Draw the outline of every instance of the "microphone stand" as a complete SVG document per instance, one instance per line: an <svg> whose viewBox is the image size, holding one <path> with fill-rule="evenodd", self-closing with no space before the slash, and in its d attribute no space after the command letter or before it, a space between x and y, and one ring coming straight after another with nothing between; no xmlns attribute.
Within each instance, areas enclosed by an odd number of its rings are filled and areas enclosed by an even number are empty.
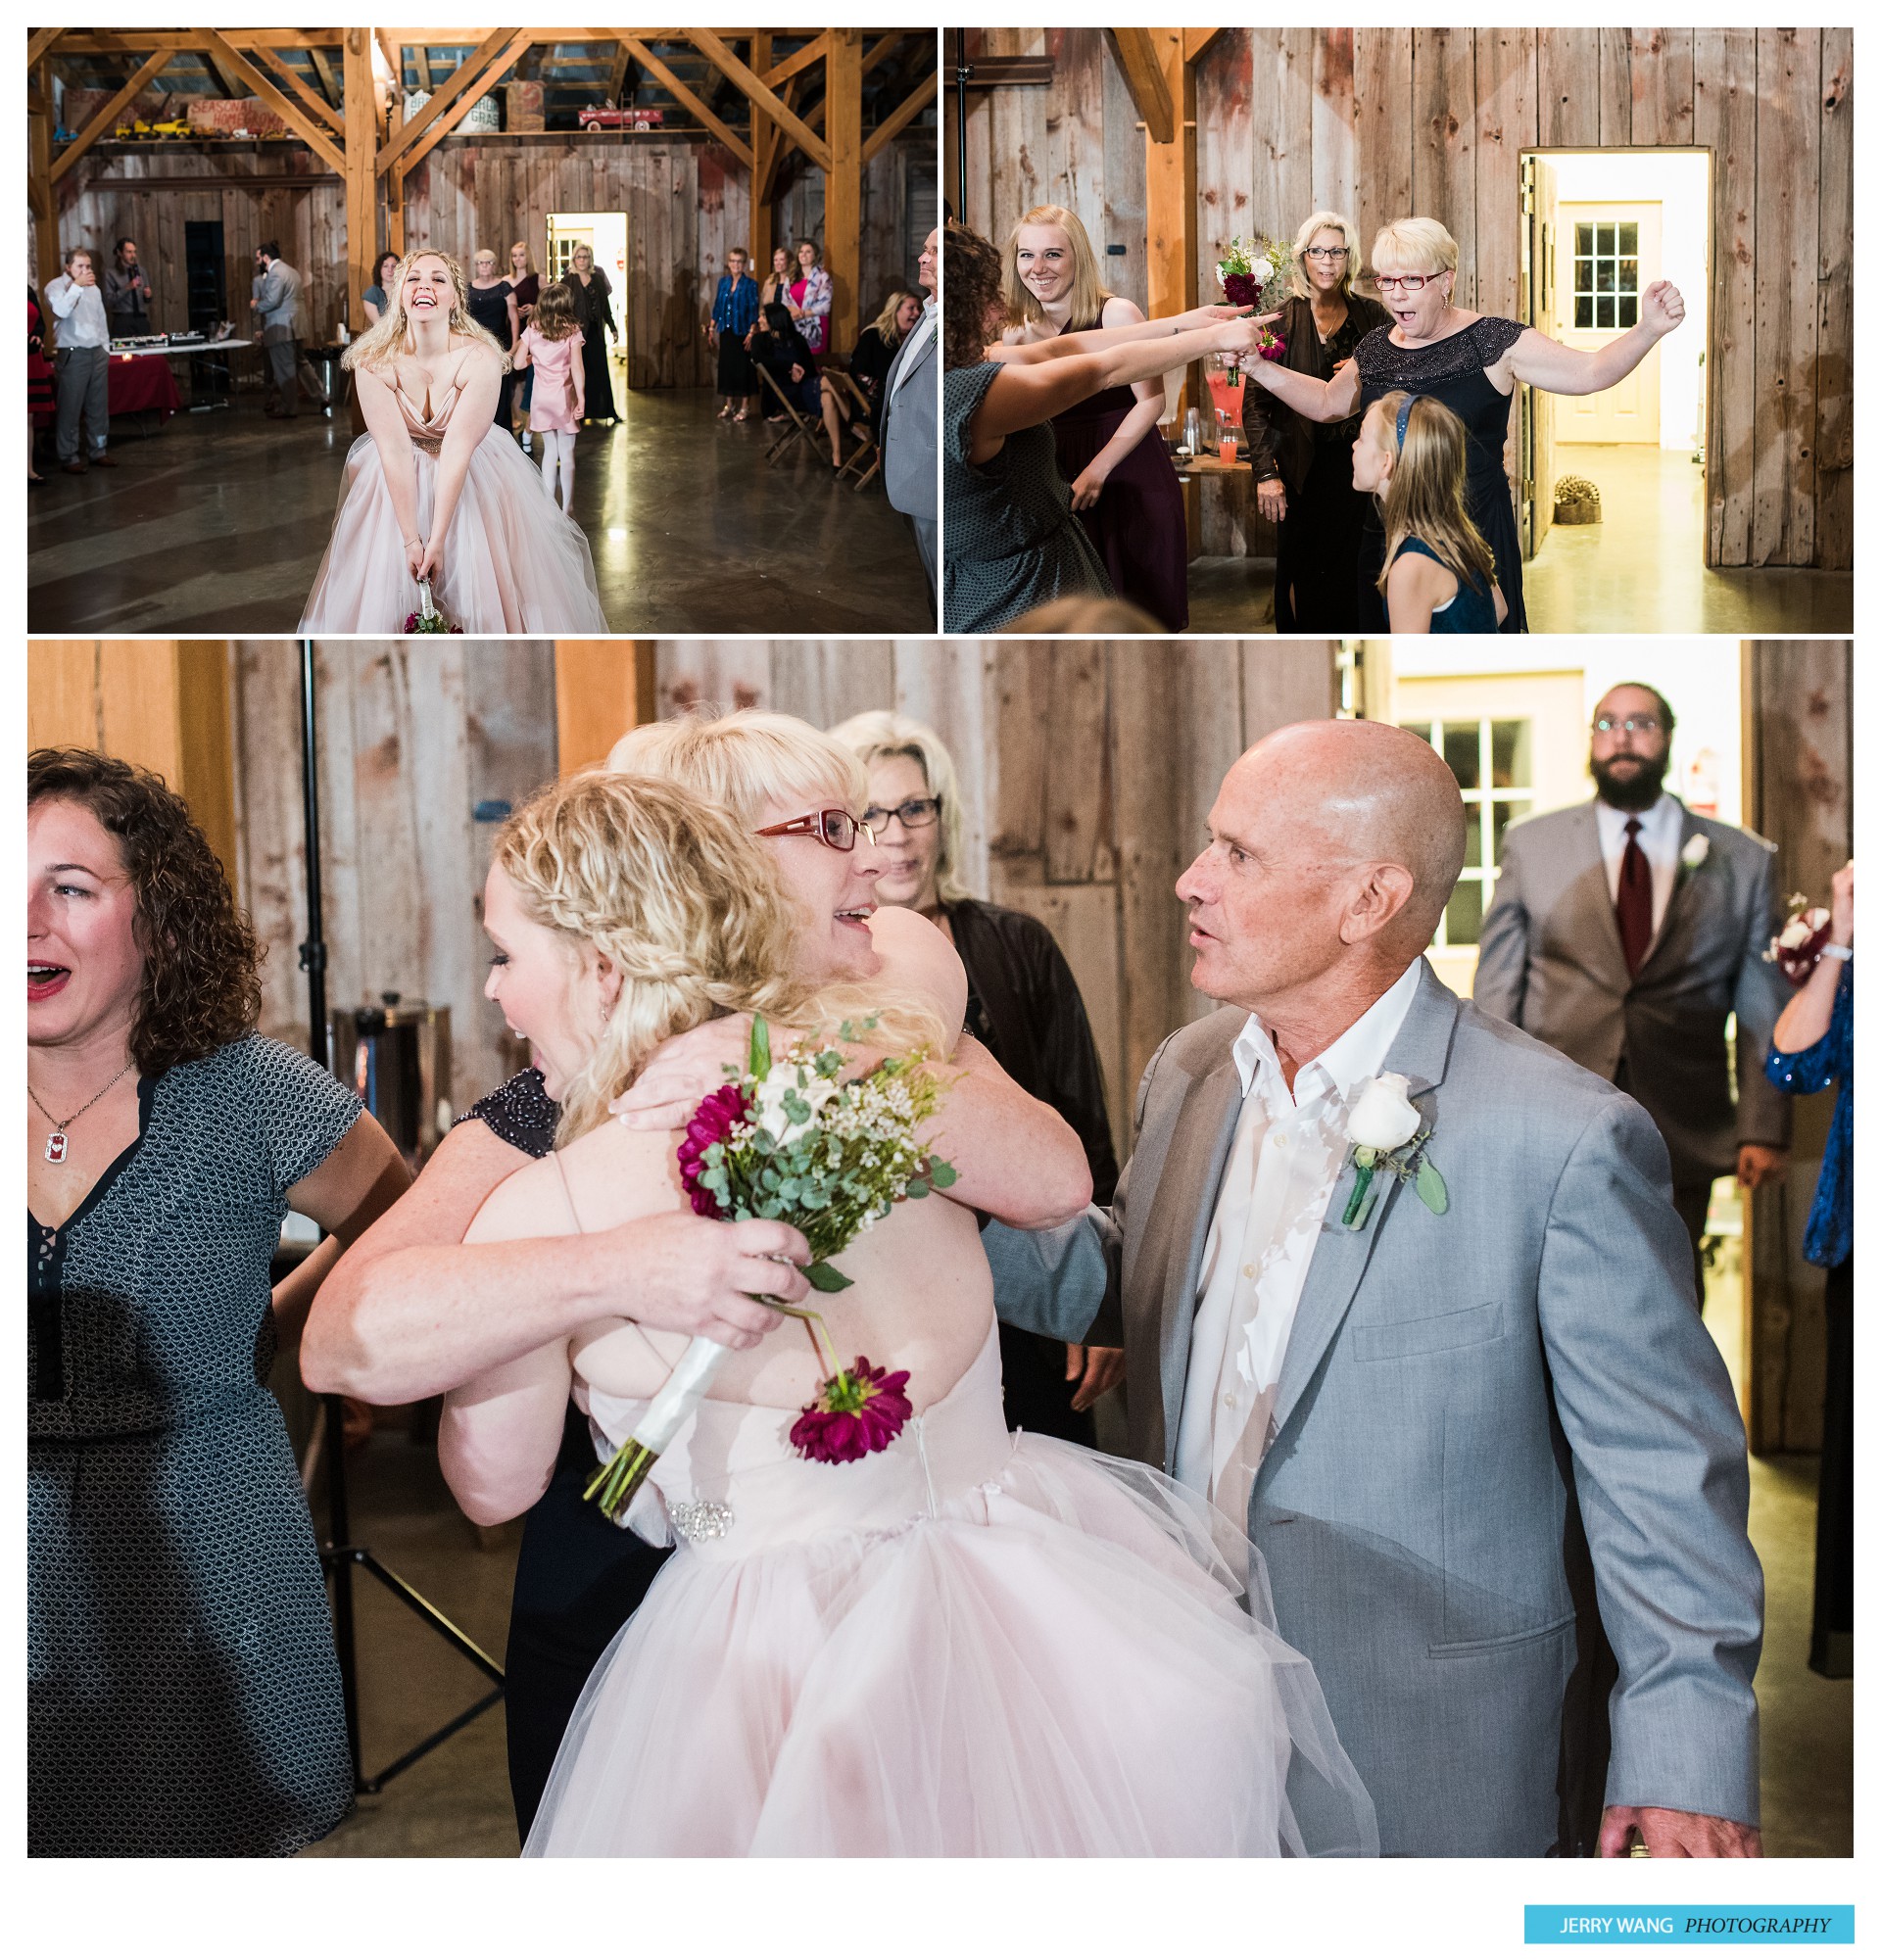
<svg viewBox="0 0 1881 1960"><path fill-rule="evenodd" d="M404 1579L382 1564L367 1548L351 1542L343 1401L336 1393L319 1399L327 1481L327 1536L319 1556L331 1580L335 1645L339 1662L349 1749L356 1794L373 1793L503 1698L506 1679L500 1665ZM495 1684L481 1698L370 1778L363 1773L358 1688L357 1635L352 1578L356 1566L366 1571ZM315 663L313 641L301 641L302 765L306 831L308 935L299 948L299 964L308 977L311 1056L321 1067L331 1067L325 992L326 947L324 939L320 870Z"/></svg>

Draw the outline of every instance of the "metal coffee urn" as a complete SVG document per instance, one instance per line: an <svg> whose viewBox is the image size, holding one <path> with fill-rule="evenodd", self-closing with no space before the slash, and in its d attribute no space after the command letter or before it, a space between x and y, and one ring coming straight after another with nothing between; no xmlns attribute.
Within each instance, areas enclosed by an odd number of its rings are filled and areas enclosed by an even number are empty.
<svg viewBox="0 0 1881 1960"><path fill-rule="evenodd" d="M329 1012L332 1072L355 1090L415 1171L436 1147L452 1123L450 1007L406 1000L397 992L385 992L377 1004Z"/></svg>

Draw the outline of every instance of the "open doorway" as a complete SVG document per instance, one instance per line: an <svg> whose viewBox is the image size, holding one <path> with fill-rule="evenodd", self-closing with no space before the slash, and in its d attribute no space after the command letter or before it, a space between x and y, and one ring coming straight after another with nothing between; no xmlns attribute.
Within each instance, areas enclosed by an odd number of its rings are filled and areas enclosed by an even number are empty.
<svg viewBox="0 0 1881 1960"><path fill-rule="evenodd" d="M626 359L629 297L627 287L627 227L625 212L590 213L552 213L549 217L546 262L548 278L558 281L568 272L577 246L588 245L596 267L604 274L610 287L614 327L608 336L610 359L618 364Z"/></svg>
<svg viewBox="0 0 1881 1960"><path fill-rule="evenodd" d="M1521 158L1523 320L1572 348L1595 350L1637 325L1641 296L1656 279L1668 279L1685 300L1685 319L1623 382L1598 395L1568 398L1525 387L1521 391L1522 550L1528 560L1572 559L1574 580L1583 591L1609 591L1616 624L1629 616L1633 592L1698 582L1707 560L1705 455L1712 217L1710 150L1689 148L1527 151ZM1599 489L1599 522L1555 526L1558 486L1568 477L1585 478Z"/></svg>

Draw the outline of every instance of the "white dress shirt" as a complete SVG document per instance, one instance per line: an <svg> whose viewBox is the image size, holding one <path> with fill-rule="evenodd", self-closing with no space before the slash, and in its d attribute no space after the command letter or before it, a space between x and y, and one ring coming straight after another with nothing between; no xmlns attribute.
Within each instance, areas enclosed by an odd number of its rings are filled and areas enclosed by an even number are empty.
<svg viewBox="0 0 1881 1960"><path fill-rule="evenodd" d="M1638 840L1652 874L1653 897L1652 925L1656 933L1663 921L1677 878L1685 809L1675 797L1662 793L1653 806L1646 811L1623 811L1597 797L1594 808L1611 898L1617 904L1621 864L1627 840L1625 825L1636 816L1641 824Z"/></svg>
<svg viewBox="0 0 1881 1960"><path fill-rule="evenodd" d="M924 301L923 319L913 331L905 354L895 374L891 392L891 401L897 395L916 364L927 342L935 336L938 330L938 302L931 296Z"/></svg>
<svg viewBox="0 0 1881 1960"><path fill-rule="evenodd" d="M80 286L63 272L46 285L45 297L59 322L56 332L57 345L63 349L82 347L110 348L111 334L102 293L96 285Z"/></svg>
<svg viewBox="0 0 1881 1960"><path fill-rule="evenodd" d="M1208 1498L1243 1529L1253 1480L1269 1443L1271 1419L1292 1325L1330 1197L1345 1163L1345 1115L1361 1089L1381 1071L1421 980L1419 960L1324 1052L1299 1070L1289 1092L1272 1037L1257 1016L1251 1016L1232 1048L1244 1099L1204 1252L1176 1457L1176 1479Z"/></svg>

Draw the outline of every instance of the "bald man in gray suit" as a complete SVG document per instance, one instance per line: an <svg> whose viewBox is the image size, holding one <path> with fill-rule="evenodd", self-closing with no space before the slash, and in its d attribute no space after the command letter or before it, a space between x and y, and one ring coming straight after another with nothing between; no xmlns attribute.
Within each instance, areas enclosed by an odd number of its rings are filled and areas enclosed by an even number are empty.
<svg viewBox="0 0 1881 1960"><path fill-rule="evenodd" d="M1751 1685L1761 1640L1761 1572L1748 1540L1745 1438L1721 1360L1693 1310L1691 1269L1660 1134L1638 1104L1599 1077L1449 992L1422 957L1464 859L1465 819L1455 781L1425 742L1380 723L1322 722L1278 731L1230 769L1209 818L1212 841L1177 886L1189 907L1196 985L1224 1008L1171 1035L1146 1069L1135 1108L1136 1146L1112 1206L1055 1233L985 1232L1001 1316L1050 1336L1125 1347L1131 1452L1228 1509L1265 1559L1278 1631L1314 1664L1341 1739L1374 1799L1387 1855L1619 1855L1637 1839L1659 1855L1759 1855L1757 1705ZM1375 1203L1360 1194L1355 1135L1394 1137L1401 1168L1433 1167L1442 1188L1374 1169ZM1590 1679L1603 1621L1619 1668L1610 1697ZM1296 1765L1295 1806L1310 1816L1316 1793Z"/></svg>

